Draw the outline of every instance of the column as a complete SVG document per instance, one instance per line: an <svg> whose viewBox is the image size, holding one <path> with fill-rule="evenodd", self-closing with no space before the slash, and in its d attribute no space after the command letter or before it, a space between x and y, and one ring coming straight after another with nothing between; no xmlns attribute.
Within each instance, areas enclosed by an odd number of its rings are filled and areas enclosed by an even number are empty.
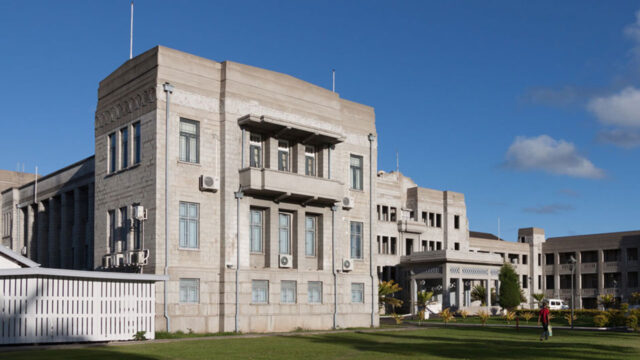
<svg viewBox="0 0 640 360"><path fill-rule="evenodd" d="M274 138L270 137L264 140L265 147L264 160L265 163L263 167L278 170L277 154L277 150L278 140Z"/></svg>
<svg viewBox="0 0 640 360"><path fill-rule="evenodd" d="M415 316L418 312L417 307L417 294L418 290L417 283L416 279L412 276L411 275L410 284L410 304L411 314Z"/></svg>
<svg viewBox="0 0 640 360"><path fill-rule="evenodd" d="M37 262L46 267L48 260L48 247L47 242L48 222L46 208L44 202L38 202L37 207L37 215L36 219L37 223Z"/></svg>
<svg viewBox="0 0 640 360"><path fill-rule="evenodd" d="M560 276L559 271L560 267L559 260L559 253L555 251L554 256L554 297L559 299L560 280Z"/></svg>
<svg viewBox="0 0 640 360"><path fill-rule="evenodd" d="M293 256L293 268L301 269L304 262L306 256L305 253L305 227L306 215L303 209L293 214L292 219L291 239L290 239L292 248L291 252ZM319 227L316 222L316 229ZM318 236L316 236L316 241L318 241ZM316 230L316 235L319 232Z"/></svg>
<svg viewBox="0 0 640 360"><path fill-rule="evenodd" d="M582 293L581 288L582 290L581 265L582 260L581 257L581 251L576 251L576 261L575 267L574 290L574 302L575 308L579 309L582 308Z"/></svg>
<svg viewBox="0 0 640 360"><path fill-rule="evenodd" d="M59 233L58 229L59 225L59 198L53 197L49 199L49 210L48 237L49 235L48 243L48 247L49 261L47 266L52 267L59 268L59 255L58 251L59 245Z"/></svg>
<svg viewBox="0 0 640 360"><path fill-rule="evenodd" d="M456 291L457 299L456 297L457 302L456 304L458 309L460 309L465 306L464 305L463 295L464 293L464 284L462 278L457 278L456 281Z"/></svg>
<svg viewBox="0 0 640 360"><path fill-rule="evenodd" d="M491 280L489 277L486 281L486 288L485 286L486 292L486 301L487 307L491 307Z"/></svg>
<svg viewBox="0 0 640 360"><path fill-rule="evenodd" d="M94 210L94 199L95 184L91 182L88 186L87 203L87 212L88 216L87 221L87 226L85 240L86 238L87 249L88 253L86 257L87 261L86 268L91 270L102 264L96 264L94 258Z"/></svg>
<svg viewBox="0 0 640 360"><path fill-rule="evenodd" d="M60 219L59 250L58 248L60 263L60 267L66 269L70 268L71 261L70 260L70 255L71 243L70 238L71 234L70 229L71 222L70 213L70 199L67 192L63 192L60 197Z"/></svg>
<svg viewBox="0 0 640 360"><path fill-rule="evenodd" d="M79 188L76 188L72 191L74 192L73 213L72 241L72 250L71 254L72 258L72 269L79 269L79 265L81 241L81 197Z"/></svg>
<svg viewBox="0 0 640 360"><path fill-rule="evenodd" d="M279 266L278 258L279 252L279 240L278 223L279 219L278 216L279 212L277 206L273 206L264 212L268 214L268 224L267 228L269 232L265 240L265 244L266 260L268 260L268 264L266 264L266 267L275 268L277 269Z"/></svg>
<svg viewBox="0 0 640 360"><path fill-rule="evenodd" d="M627 255L627 248L620 248L620 254L621 258L620 258L618 263L617 270L621 275L621 283L618 287L620 294L621 302L626 302L625 295L629 294L627 287L628 286Z"/></svg>
<svg viewBox="0 0 640 360"><path fill-rule="evenodd" d="M27 248L27 257L32 260L37 261L37 238L36 225L37 209L36 205L29 204L27 207L27 219L25 219L26 224L25 245Z"/></svg>
<svg viewBox="0 0 640 360"><path fill-rule="evenodd" d="M598 291L596 295L597 296L604 294L604 253L602 249L599 249L598 252L597 277L598 277L597 281L598 285Z"/></svg>

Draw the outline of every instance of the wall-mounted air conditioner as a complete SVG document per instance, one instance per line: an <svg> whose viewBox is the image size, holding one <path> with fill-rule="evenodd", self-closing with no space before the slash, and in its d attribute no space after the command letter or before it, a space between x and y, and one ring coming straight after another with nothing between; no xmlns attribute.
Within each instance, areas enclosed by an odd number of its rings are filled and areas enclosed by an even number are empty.
<svg viewBox="0 0 640 360"><path fill-rule="evenodd" d="M146 248L145 250L131 250L127 252L127 263L131 265L147 265L148 262L149 252Z"/></svg>
<svg viewBox="0 0 640 360"><path fill-rule="evenodd" d="M279 267L282 268L292 268L292 259L293 261L292 255L286 254L280 254L279 257Z"/></svg>
<svg viewBox="0 0 640 360"><path fill-rule="evenodd" d="M104 255L102 259L102 267L106 269L112 267L112 255Z"/></svg>
<svg viewBox="0 0 640 360"><path fill-rule="evenodd" d="M203 191L207 191L216 192L219 190L220 186L220 181L219 177L210 176L206 175L201 175L200 178L200 190Z"/></svg>
<svg viewBox="0 0 640 360"><path fill-rule="evenodd" d="M354 263L352 259L348 258L344 258L342 262L342 271L344 272L348 272L354 270Z"/></svg>
<svg viewBox="0 0 640 360"><path fill-rule="evenodd" d="M354 206L355 201L353 197L351 196L347 196L343 198L342 203L342 207L345 209L352 209Z"/></svg>
<svg viewBox="0 0 640 360"><path fill-rule="evenodd" d="M112 255L112 266L115 267L120 267L125 265L125 255L121 253L117 253Z"/></svg>
<svg viewBox="0 0 640 360"><path fill-rule="evenodd" d="M147 218L147 214L146 210L143 206L139 205L133 207L133 218L137 220L146 220Z"/></svg>

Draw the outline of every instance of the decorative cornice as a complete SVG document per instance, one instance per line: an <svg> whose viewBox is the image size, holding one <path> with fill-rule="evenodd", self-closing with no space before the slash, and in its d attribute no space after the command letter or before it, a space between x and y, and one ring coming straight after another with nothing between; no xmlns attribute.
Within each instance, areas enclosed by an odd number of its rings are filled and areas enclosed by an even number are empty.
<svg viewBox="0 0 640 360"><path fill-rule="evenodd" d="M118 102L108 107L100 112L96 112L95 121L100 124L111 123L133 112L156 102L156 87L147 87L149 88L140 89L137 93L133 94L128 98L122 99Z"/></svg>

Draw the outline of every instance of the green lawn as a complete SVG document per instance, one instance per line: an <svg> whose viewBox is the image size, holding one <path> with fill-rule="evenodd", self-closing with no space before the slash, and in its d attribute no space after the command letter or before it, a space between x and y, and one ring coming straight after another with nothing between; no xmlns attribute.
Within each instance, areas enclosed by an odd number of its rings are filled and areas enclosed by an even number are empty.
<svg viewBox="0 0 640 360"><path fill-rule="evenodd" d="M636 334L557 330L549 342L539 342L537 330L520 330L500 328L429 328L425 329L376 332L327 333L316 335L297 334L290 336L280 336L253 338L221 338L149 344L40 351L26 351L0 354L0 359L69 359L115 359L119 360L176 359L283 359L406 359L410 358L439 359L460 358L485 359L640 359L640 336Z"/></svg>
<svg viewBox="0 0 640 360"><path fill-rule="evenodd" d="M583 327L595 327L592 316L582 316L575 320L574 326ZM456 317L454 323L458 323L481 324L481 321L478 317L475 316L464 319L460 317ZM488 319L487 324L507 324L506 320L500 316L495 316ZM564 318L554 318L550 321L552 326L570 326ZM537 317L534 317L527 323L524 319L520 318L520 325L537 325ZM423 320L423 322L434 323L442 323L441 318L435 317L427 320ZM515 325L517 321L513 320L509 325ZM411 322L418 322L416 320Z"/></svg>

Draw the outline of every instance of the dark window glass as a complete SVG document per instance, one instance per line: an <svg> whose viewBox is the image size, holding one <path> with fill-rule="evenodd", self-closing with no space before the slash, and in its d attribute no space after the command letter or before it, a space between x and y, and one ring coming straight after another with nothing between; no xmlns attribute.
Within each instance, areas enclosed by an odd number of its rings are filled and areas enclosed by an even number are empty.
<svg viewBox="0 0 640 360"><path fill-rule="evenodd" d="M138 122L133 125L134 136L133 138L134 144L133 148L134 154L134 159L133 157L134 164L136 164L140 163L141 159L141 126L140 122Z"/></svg>

